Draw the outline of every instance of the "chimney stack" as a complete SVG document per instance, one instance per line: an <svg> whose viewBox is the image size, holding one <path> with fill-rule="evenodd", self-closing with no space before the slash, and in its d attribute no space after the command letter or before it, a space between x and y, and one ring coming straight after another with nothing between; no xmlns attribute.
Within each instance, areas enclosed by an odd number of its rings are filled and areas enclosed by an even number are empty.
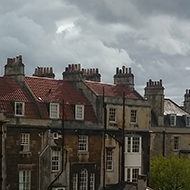
<svg viewBox="0 0 190 190"><path fill-rule="evenodd" d="M33 76L44 77L51 78L55 78L55 73L54 75L52 67L38 67L34 69L36 70L35 71L33 75Z"/></svg>

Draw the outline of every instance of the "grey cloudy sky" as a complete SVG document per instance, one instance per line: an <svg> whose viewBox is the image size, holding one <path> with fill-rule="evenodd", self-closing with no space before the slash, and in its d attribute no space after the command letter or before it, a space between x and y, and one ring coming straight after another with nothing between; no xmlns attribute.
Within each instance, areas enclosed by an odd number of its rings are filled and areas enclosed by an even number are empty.
<svg viewBox="0 0 190 190"><path fill-rule="evenodd" d="M82 67L87 68L94 68L98 67L102 76L102 81L112 83L116 67L121 66L131 67L135 77L135 88L144 96L144 88L146 83L149 79L158 80L162 79L165 90L165 96L171 99L180 105L182 104L185 90L189 88L190 70L190 4L189 0L88 0L34 0L30 1L22 0L0 0L0 57L1 75L3 75L4 66L7 58L22 55L25 65L25 70L27 75L32 75L36 66L52 66L56 75L56 79L61 79L65 67L70 63L81 63Z"/></svg>

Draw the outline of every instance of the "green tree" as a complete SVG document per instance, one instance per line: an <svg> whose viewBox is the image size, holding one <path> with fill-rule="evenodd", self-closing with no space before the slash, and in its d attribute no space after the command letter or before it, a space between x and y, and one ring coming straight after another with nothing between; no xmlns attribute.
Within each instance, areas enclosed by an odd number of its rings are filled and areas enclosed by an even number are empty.
<svg viewBox="0 0 190 190"><path fill-rule="evenodd" d="M182 158L176 157L172 155L173 156L168 157L158 156L154 157L151 159L150 170L150 186L155 189L158 190L190 190L190 160L186 158Z"/></svg>

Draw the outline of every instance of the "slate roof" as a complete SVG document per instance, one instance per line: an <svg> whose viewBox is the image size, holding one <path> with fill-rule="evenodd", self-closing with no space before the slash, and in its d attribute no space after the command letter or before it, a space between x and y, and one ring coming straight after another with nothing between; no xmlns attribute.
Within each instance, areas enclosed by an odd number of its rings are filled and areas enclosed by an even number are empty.
<svg viewBox="0 0 190 190"><path fill-rule="evenodd" d="M104 95L110 97L123 97L123 93L125 90L125 94L126 98L133 99L143 99L143 98L137 91L133 90L131 90L124 85L120 85L110 84L103 83L92 81L85 81L86 85L90 88L91 88L94 93L98 96L102 96L103 94L103 87L104 89Z"/></svg>
<svg viewBox="0 0 190 190"><path fill-rule="evenodd" d="M190 115L179 106L171 100L169 99L165 99L164 102L164 115L172 114L176 114L177 116L188 115Z"/></svg>

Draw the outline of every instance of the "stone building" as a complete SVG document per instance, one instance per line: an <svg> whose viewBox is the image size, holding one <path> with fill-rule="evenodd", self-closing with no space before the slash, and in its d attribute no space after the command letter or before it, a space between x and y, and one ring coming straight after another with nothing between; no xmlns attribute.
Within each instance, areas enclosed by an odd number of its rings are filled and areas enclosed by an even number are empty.
<svg viewBox="0 0 190 190"><path fill-rule="evenodd" d="M29 190L44 189L62 190L69 189L73 190L80 189L88 189L93 190L112 185L121 181L136 181L138 174L144 174L148 175L149 171L150 141L150 130L151 108L149 103L135 90L134 77L130 68L121 67L122 69L116 68L116 72L114 76L114 84L101 83L101 76L97 68L85 69L79 64L68 65L65 69L62 80L56 80L52 67L37 67L34 72L33 76L25 76L24 66L21 55L14 58L8 58L5 67L5 75L0 77L0 112L1 133L0 138L2 145L0 149L1 159L1 182L2 190L9 189Z"/></svg>
<svg viewBox="0 0 190 190"><path fill-rule="evenodd" d="M189 107L188 100L189 102L189 91L187 90L185 95L184 108L181 107L171 100L172 99L165 98L164 92L164 88L161 80L159 81L155 81L149 80L145 88L145 98L148 100L152 107L151 131L150 155L152 156L159 155L168 156L172 154L177 155L175 156L188 155L190 152L189 146L190 132L190 116L188 111Z"/></svg>

